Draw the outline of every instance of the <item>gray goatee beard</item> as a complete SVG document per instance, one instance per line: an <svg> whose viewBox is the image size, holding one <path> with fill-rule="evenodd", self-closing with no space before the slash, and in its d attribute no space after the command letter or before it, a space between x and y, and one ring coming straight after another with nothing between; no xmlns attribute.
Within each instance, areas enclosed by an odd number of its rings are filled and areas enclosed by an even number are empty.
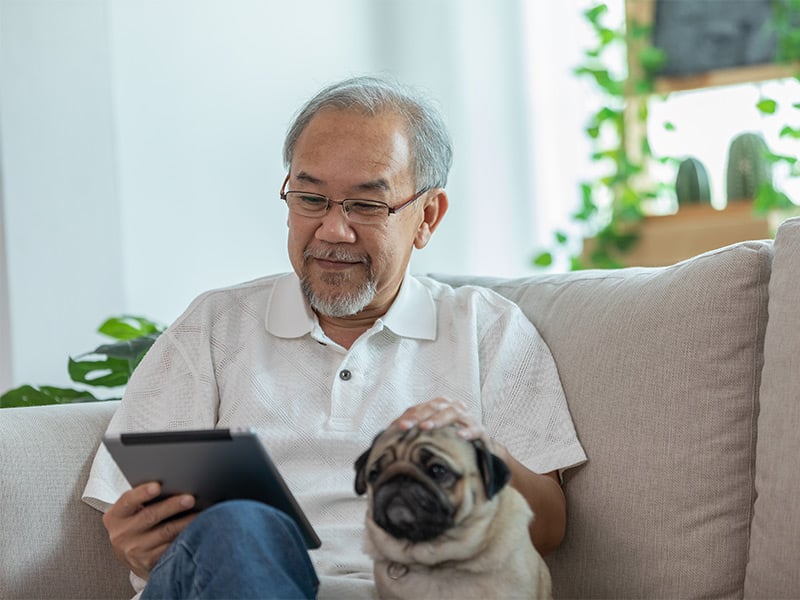
<svg viewBox="0 0 800 600"><path fill-rule="evenodd" d="M335 249L325 252L307 250L303 253L306 263L310 257L324 259L349 261L356 260L363 260L367 266L368 274L366 281L358 285L354 283L348 273L330 273L322 276L323 284L337 289L326 295L319 294L312 288L312 284L307 274L303 275L301 279L301 287L313 310L319 314L335 318L340 318L354 315L365 309L373 300L376 294L376 288L370 260L361 256L355 256L344 250Z"/></svg>

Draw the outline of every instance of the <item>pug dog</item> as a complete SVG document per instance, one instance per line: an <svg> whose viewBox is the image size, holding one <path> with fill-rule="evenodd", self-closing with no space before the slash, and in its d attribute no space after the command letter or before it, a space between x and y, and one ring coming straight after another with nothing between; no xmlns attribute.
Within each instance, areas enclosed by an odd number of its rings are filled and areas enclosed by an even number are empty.
<svg viewBox="0 0 800 600"><path fill-rule="evenodd" d="M460 437L455 426L424 430L415 427L404 432L394 425L376 437L370 449L356 460L355 492L368 495L364 551L373 559L377 597L384 599L469 598L551 598L551 581L548 568L530 540L528 527L534 515L523 496L508 484L511 475L508 466L479 440L467 441Z"/></svg>

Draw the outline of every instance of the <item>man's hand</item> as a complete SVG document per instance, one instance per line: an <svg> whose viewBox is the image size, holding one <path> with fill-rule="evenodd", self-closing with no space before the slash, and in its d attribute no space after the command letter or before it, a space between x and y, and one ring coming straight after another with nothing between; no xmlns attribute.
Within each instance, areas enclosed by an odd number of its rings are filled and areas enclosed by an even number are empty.
<svg viewBox="0 0 800 600"><path fill-rule="evenodd" d="M173 496L162 501L145 506L146 503L158 497L162 487L157 483L147 483L136 487L123 494L119 499L103 516L103 522L109 534L110 541L117 558L139 577L147 579L152 569L174 539L189 525L196 515L191 514L164 522L165 520L189 509L194 506L194 498L189 495Z"/></svg>
<svg viewBox="0 0 800 600"><path fill-rule="evenodd" d="M408 430L416 426L424 430L444 427L453 424L458 425L458 435L468 440L481 439L491 448L491 443L482 424L469 413L466 405L462 402L439 397L409 408L398 418L392 423L402 430Z"/></svg>

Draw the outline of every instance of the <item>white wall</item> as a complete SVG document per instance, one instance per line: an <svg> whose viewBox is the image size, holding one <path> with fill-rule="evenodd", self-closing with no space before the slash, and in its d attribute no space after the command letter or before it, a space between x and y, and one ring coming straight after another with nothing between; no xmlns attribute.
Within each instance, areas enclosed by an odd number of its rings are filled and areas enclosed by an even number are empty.
<svg viewBox="0 0 800 600"><path fill-rule="evenodd" d="M286 213L277 193L284 174L280 153L283 137L296 108L323 84L358 73L388 73L428 90L442 107L455 141L455 162L449 185L451 211L428 247L413 257L412 270L507 275L530 273L529 259L537 243L535 190L528 113L527 58L524 49L523 0L293 0L0 0L0 138L5 216L9 327L1 333L13 356L12 383L67 384L66 355L92 348L100 339L91 332L106 316L128 312L170 323L200 291L290 268L285 255Z"/></svg>
<svg viewBox="0 0 800 600"><path fill-rule="evenodd" d="M278 193L284 174L281 156L282 139L293 113L301 102L328 80L371 70L369 26L363 0L273 2L242 0L234 2L114 2L111 21L121 209L124 226L123 250L129 308L166 321L173 320L200 291L290 269L285 250L286 214Z"/></svg>
<svg viewBox="0 0 800 600"><path fill-rule="evenodd" d="M12 386L12 360L10 326L10 316L8 302L8 281L6 261L6 251L2 184L0 186L0 390L4 390ZM0 184L2 183L2 171L0 171Z"/></svg>
<svg viewBox="0 0 800 600"><path fill-rule="evenodd" d="M92 331L106 315L125 309L124 278L120 267L122 260L120 210L117 190L107 6L103 1L44 2L35 0L26 2L4 1L0 4L0 129L2 133L2 181L10 324L7 331L0 332L11 343L13 384L25 382L57 383L66 380L66 354L78 352L94 342Z"/></svg>

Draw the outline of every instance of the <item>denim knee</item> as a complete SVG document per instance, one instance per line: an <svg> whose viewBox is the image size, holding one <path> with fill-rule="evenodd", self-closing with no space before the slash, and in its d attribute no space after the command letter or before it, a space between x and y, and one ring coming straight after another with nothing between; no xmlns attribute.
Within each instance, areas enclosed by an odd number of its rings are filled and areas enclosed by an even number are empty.
<svg viewBox="0 0 800 600"><path fill-rule="evenodd" d="M224 597L271 597L314 598L318 587L318 581L301 533L292 518L277 509L259 502L246 500L235 500L217 504L201 512L189 526L178 537L151 574L144 597L186 597L201 598Z"/></svg>
<svg viewBox="0 0 800 600"><path fill-rule="evenodd" d="M255 528L260 529L266 529L272 533L276 527L281 534L285 534L290 530L296 530L297 526L291 517L279 510L269 505L253 500L231 500L216 504L201 512L195 520L195 524L199 520L198 527L206 531L219 527L223 528L226 533L251 531Z"/></svg>

